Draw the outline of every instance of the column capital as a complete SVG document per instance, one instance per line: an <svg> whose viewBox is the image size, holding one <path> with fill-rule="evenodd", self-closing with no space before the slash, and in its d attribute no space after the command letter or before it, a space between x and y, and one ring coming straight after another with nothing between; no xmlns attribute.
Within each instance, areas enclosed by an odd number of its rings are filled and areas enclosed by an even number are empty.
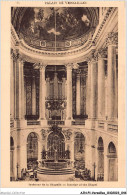
<svg viewBox="0 0 127 195"><path fill-rule="evenodd" d="M107 46L111 45L115 45L115 47L118 43L118 32L111 32L107 34L106 42Z"/></svg>
<svg viewBox="0 0 127 195"><path fill-rule="evenodd" d="M88 63L89 66L89 63L96 62L97 60L97 54L94 52L97 50L93 49L92 49L89 54L87 58L86 59L86 60Z"/></svg>
<svg viewBox="0 0 127 195"><path fill-rule="evenodd" d="M46 65L42 64L40 64L40 70L41 70L45 71Z"/></svg>
<svg viewBox="0 0 127 195"><path fill-rule="evenodd" d="M17 48L16 51L14 54L15 55L15 59L21 61L19 62L24 62L23 57L19 52L19 50Z"/></svg>
<svg viewBox="0 0 127 195"><path fill-rule="evenodd" d="M18 58L18 54L17 51L12 48L11 48L10 53L11 57L11 59L12 57L15 62Z"/></svg>
<svg viewBox="0 0 127 195"><path fill-rule="evenodd" d="M69 63L65 65L67 70L72 70L73 68L73 63Z"/></svg>
<svg viewBox="0 0 127 195"><path fill-rule="evenodd" d="M104 48L99 48L97 52L97 55L98 59L105 58L106 58L107 50Z"/></svg>
<svg viewBox="0 0 127 195"><path fill-rule="evenodd" d="M77 63L73 63L73 69L78 69L79 68L79 64Z"/></svg>
<svg viewBox="0 0 127 195"><path fill-rule="evenodd" d="M97 56L93 56L95 57L88 57L86 60L88 64L88 66L92 63L96 63L97 61Z"/></svg>
<svg viewBox="0 0 127 195"><path fill-rule="evenodd" d="M39 64L36 63L33 65L34 69L46 70L45 69L47 65L42 63L37 63Z"/></svg>

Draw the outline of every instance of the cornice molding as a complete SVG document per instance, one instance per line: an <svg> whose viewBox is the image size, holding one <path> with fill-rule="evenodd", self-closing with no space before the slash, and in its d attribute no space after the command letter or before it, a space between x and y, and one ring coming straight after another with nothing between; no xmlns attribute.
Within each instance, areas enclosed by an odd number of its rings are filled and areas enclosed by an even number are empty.
<svg viewBox="0 0 127 195"><path fill-rule="evenodd" d="M11 39L16 47L17 44L18 46L19 40L18 36L12 24L11 25L11 35L12 35Z"/></svg>
<svg viewBox="0 0 127 195"><path fill-rule="evenodd" d="M103 19L101 24L99 24L95 32L93 37L93 41L96 43L99 36L103 28L103 27L105 24L107 20L110 15L111 12L114 12L115 8L111 7L109 7L108 11L107 9Z"/></svg>

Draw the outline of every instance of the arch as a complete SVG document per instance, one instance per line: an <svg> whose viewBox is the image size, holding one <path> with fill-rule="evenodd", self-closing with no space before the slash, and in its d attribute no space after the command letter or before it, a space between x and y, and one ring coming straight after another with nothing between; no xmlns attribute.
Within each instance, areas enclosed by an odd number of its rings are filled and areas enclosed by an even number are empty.
<svg viewBox="0 0 127 195"><path fill-rule="evenodd" d="M79 132L76 132L76 134L74 140L74 157L75 161L83 161L84 163L85 159L85 138L83 134Z"/></svg>
<svg viewBox="0 0 127 195"><path fill-rule="evenodd" d="M117 157L115 144L111 141L108 146L108 153L107 158L108 156L108 180L111 181L116 181L117 179Z"/></svg>
<svg viewBox="0 0 127 195"><path fill-rule="evenodd" d="M37 133L33 132L32 132L28 135L27 140L27 166L28 168L32 168L36 166L37 165L38 155L38 137Z"/></svg>
<svg viewBox="0 0 127 195"><path fill-rule="evenodd" d="M99 137L98 140L98 168L97 172L98 172L97 176L97 180L99 181L103 181L104 179L104 146L102 137Z"/></svg>
<svg viewBox="0 0 127 195"><path fill-rule="evenodd" d="M61 160L65 158L65 140L64 136L61 132L55 131L57 132L52 132L48 135L47 144L48 153L47 154L47 158L50 160L57 161Z"/></svg>
<svg viewBox="0 0 127 195"><path fill-rule="evenodd" d="M116 154L116 148L113 142L110 142L108 146L108 153L109 155L113 153Z"/></svg>
<svg viewBox="0 0 127 195"><path fill-rule="evenodd" d="M99 137L98 140L98 147L104 147L103 141L102 137Z"/></svg>

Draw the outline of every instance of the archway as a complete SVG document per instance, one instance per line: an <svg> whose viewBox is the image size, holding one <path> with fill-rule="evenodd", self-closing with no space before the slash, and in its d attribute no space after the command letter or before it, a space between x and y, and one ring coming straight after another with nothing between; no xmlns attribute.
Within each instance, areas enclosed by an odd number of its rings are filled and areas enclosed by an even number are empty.
<svg viewBox="0 0 127 195"><path fill-rule="evenodd" d="M38 138L36 133L33 132L29 134L27 138L27 166L29 169L35 167L37 165L38 155Z"/></svg>
<svg viewBox="0 0 127 195"><path fill-rule="evenodd" d="M117 179L117 170L116 161L117 159L116 148L113 142L110 142L108 146L108 172L109 176L108 174L108 180L111 181L116 181Z"/></svg>
<svg viewBox="0 0 127 195"><path fill-rule="evenodd" d="M60 132L53 132L49 134L48 138L48 142L47 147L48 147L47 158L48 160L59 161L65 158L65 140L63 134Z"/></svg>
<svg viewBox="0 0 127 195"><path fill-rule="evenodd" d="M76 135L74 141L74 152L75 166L78 168L84 168L85 166L85 138L83 134L81 133L76 133Z"/></svg>
<svg viewBox="0 0 127 195"><path fill-rule="evenodd" d="M103 141L102 137L99 137L98 142L98 171L97 180L99 181L103 181L104 179L104 148Z"/></svg>
<svg viewBox="0 0 127 195"><path fill-rule="evenodd" d="M12 137L10 137L10 180L13 180L14 174L14 141Z"/></svg>

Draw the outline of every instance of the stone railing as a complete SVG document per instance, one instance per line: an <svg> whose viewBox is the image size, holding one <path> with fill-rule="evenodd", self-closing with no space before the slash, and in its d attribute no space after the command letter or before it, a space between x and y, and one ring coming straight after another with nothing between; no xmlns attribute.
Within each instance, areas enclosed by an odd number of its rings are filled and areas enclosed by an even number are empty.
<svg viewBox="0 0 127 195"><path fill-rule="evenodd" d="M79 120L77 121L72 121L72 125L85 125L85 120L80 120L82 121Z"/></svg>
<svg viewBox="0 0 127 195"><path fill-rule="evenodd" d="M65 122L60 120L55 121L57 120L49 120L48 123L48 125L65 125Z"/></svg>
<svg viewBox="0 0 127 195"><path fill-rule="evenodd" d="M32 120L28 120L27 123L27 125L40 125L40 121Z"/></svg>
<svg viewBox="0 0 127 195"><path fill-rule="evenodd" d="M115 133L119 132L118 131L118 125L117 121L110 121L112 122L105 120L99 120L97 121L96 122L96 128L103 131L107 131Z"/></svg>
<svg viewBox="0 0 127 195"><path fill-rule="evenodd" d="M108 131L118 132L118 124L112 123L108 123L108 128L107 126Z"/></svg>
<svg viewBox="0 0 127 195"><path fill-rule="evenodd" d="M98 121L98 128L104 129L104 121Z"/></svg>

